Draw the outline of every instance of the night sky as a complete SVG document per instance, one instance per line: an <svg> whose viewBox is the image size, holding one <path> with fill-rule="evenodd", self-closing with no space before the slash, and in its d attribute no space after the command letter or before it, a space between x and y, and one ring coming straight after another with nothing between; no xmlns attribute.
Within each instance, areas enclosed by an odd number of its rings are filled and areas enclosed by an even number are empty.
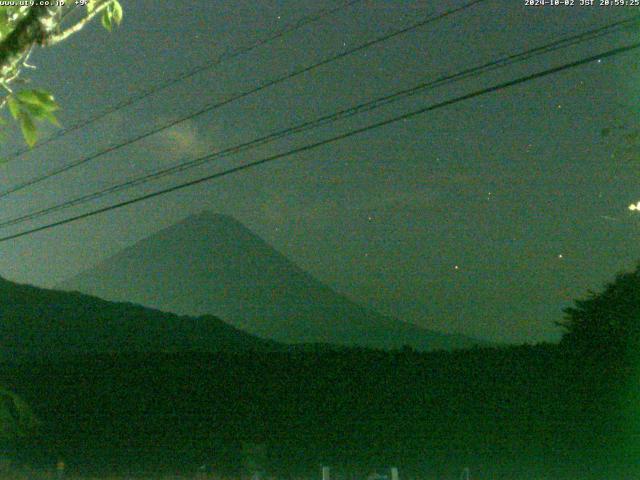
<svg viewBox="0 0 640 480"><path fill-rule="evenodd" d="M0 244L0 276L48 288L161 228L204 209L233 215L306 270L348 296L380 311L430 328L508 342L557 340L562 309L591 289L598 290L619 271L632 268L640 256L635 242L640 232L640 213L627 207L640 200L639 163L621 140L626 129L637 125L640 80L635 51L447 107L267 165L61 227ZM491 0L221 108L1 200L1 220L99 189L146 172L242 142L434 78L636 14L640 9L613 7L528 7L520 0ZM97 22L59 46L36 52L30 61L39 68L30 73L33 83L53 91L63 108L59 116L65 127L220 55L255 42L303 16L342 3L329 0L220 0L124 0L125 17L122 27L109 35ZM1 190L259 83L465 2L446 2L366 0L199 75L6 164L0 171ZM4 235L295 147L477 89L637 41L640 29L593 41L413 97L407 100L36 221L1 231ZM10 138L1 146L5 156L19 148L19 140ZM603 138L601 130L612 127L612 134Z"/></svg>

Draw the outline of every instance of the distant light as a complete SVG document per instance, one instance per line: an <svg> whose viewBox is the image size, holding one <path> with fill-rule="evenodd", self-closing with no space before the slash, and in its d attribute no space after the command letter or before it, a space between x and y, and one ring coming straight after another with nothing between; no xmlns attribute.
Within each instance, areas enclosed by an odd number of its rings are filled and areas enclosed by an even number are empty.
<svg viewBox="0 0 640 480"><path fill-rule="evenodd" d="M455 265L454 268L455 270L459 270L459 266L457 265Z"/></svg>
<svg viewBox="0 0 640 480"><path fill-rule="evenodd" d="M635 204L632 204L628 206L629 210L634 211L638 210L639 212L640 210L640 201Z"/></svg>
<svg viewBox="0 0 640 480"><path fill-rule="evenodd" d="M563 258L563 255L562 254L558 254L558 258L561 259Z"/></svg>

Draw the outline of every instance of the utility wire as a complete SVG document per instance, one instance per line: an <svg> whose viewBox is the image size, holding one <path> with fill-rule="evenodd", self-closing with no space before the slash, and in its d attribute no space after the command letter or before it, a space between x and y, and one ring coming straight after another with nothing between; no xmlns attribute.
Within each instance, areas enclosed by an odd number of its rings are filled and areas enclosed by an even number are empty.
<svg viewBox="0 0 640 480"><path fill-rule="evenodd" d="M323 9L310 15L301 18L297 21L285 26L274 33L247 46L231 51L227 51L211 61L193 68L167 80L159 85L142 91L100 112L93 116L78 122L71 126L58 131L30 148L23 148L16 151L7 157L4 161L10 161L27 153L37 149L51 142L68 134L86 127L113 113L132 105L200 73L214 68L225 62L246 54L264 45L281 38L309 24L313 23L362 1L363 0L351 0L346 3L330 9Z"/></svg>
<svg viewBox="0 0 640 480"><path fill-rule="evenodd" d="M106 154L113 152L191 119L224 106L275 85L316 69L320 67L356 53L372 46L389 40L471 7L486 0L473 0L464 5L436 15L432 15L420 21L409 26L389 33L338 54L331 56L320 61L263 83L251 89L206 106L195 112L177 119L133 137L120 143L113 145L93 154L58 168L46 174L33 178L1 192L0 199L28 187L34 185L96 159Z"/></svg>
<svg viewBox="0 0 640 480"><path fill-rule="evenodd" d="M415 86L327 115L270 134L223 150L152 172L98 191L83 195L59 204L9 219L0 221L0 229L41 217L48 214L75 206L170 175L190 169L223 157L235 154L286 137L362 113L373 110L427 90L481 75L487 72L506 67L551 52L613 33L624 27L636 24L640 21L640 14L629 18L574 35L563 37L557 40L516 54L509 55L490 62L430 81L421 83Z"/></svg>
<svg viewBox="0 0 640 480"><path fill-rule="evenodd" d="M590 63L600 59L611 57L640 48L640 41L633 44L613 49L572 62L504 82L438 103L425 106L419 109L337 135L332 137L260 159L252 162L215 173L134 198L57 221L10 235L0 237L0 242L4 242L73 222L100 214L202 183L227 176L287 157L311 150L372 130L448 106L483 95L554 74Z"/></svg>

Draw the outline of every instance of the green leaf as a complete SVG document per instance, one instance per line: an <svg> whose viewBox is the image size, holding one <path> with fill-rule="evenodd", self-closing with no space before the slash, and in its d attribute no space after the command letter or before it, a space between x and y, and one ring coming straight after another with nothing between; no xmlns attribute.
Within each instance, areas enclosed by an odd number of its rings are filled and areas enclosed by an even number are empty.
<svg viewBox="0 0 640 480"><path fill-rule="evenodd" d="M22 112L25 112L37 119L43 117L46 111L41 105L25 103L22 103L21 108L22 106Z"/></svg>
<svg viewBox="0 0 640 480"><path fill-rule="evenodd" d="M0 8L0 39L4 39L24 17L29 10L29 8L12 6L10 7L5 6Z"/></svg>
<svg viewBox="0 0 640 480"><path fill-rule="evenodd" d="M113 3L109 6L112 10L112 20L117 24L115 25L120 25L122 21L123 15L123 9L121 5L118 0L113 0Z"/></svg>
<svg viewBox="0 0 640 480"><path fill-rule="evenodd" d="M26 142L30 147L34 146L37 141L37 130L34 121L46 121L56 126L60 127L60 123L54 113L60 108L51 94L44 90L35 89L33 90L23 90L15 94L7 97L8 107L13 118L17 120L20 126L24 138Z"/></svg>
<svg viewBox="0 0 640 480"><path fill-rule="evenodd" d="M41 100L37 97L34 90L24 90L22 91L21 91L16 94L16 98L20 101L25 103L36 104L40 104Z"/></svg>
<svg viewBox="0 0 640 480"><path fill-rule="evenodd" d="M54 125L54 126L61 127L61 125L56 116L51 112L46 112L43 118L43 120L45 120Z"/></svg>
<svg viewBox="0 0 640 480"><path fill-rule="evenodd" d="M43 90L37 90L23 90L16 94L16 97L22 102L31 105L36 105L47 111L55 111L59 109L59 107L51 93Z"/></svg>
<svg viewBox="0 0 640 480"><path fill-rule="evenodd" d="M44 120L48 118L48 115L52 113L51 111L45 108L41 105L37 105L33 104L23 103L23 111L27 111L29 115L38 120Z"/></svg>
<svg viewBox="0 0 640 480"><path fill-rule="evenodd" d="M15 120L18 120L21 110L19 102L12 96L9 96L7 99L8 107L10 112L12 116Z"/></svg>
<svg viewBox="0 0 640 480"><path fill-rule="evenodd" d="M102 15L101 22L104 28L110 32L112 31L112 16L109 10L109 8L105 9L105 10Z"/></svg>
<svg viewBox="0 0 640 480"><path fill-rule="evenodd" d="M108 5L105 10L102 16L101 21L105 29L111 32L114 24L119 26L122 21L123 15L123 9L121 5L118 0L112 0Z"/></svg>
<svg viewBox="0 0 640 480"><path fill-rule="evenodd" d="M33 147L37 141L37 133L35 125L30 115L26 113L22 112L19 118L19 123L25 140L29 147Z"/></svg>

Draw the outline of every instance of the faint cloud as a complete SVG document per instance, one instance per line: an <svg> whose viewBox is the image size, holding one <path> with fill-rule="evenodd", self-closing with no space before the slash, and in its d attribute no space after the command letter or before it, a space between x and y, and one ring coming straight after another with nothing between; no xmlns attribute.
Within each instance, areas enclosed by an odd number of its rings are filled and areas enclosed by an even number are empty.
<svg viewBox="0 0 640 480"><path fill-rule="evenodd" d="M191 121L187 121L172 127L160 133L157 142L159 147L166 150L174 157L179 155L200 156L213 152L213 143L210 136L203 134L195 123Z"/></svg>

